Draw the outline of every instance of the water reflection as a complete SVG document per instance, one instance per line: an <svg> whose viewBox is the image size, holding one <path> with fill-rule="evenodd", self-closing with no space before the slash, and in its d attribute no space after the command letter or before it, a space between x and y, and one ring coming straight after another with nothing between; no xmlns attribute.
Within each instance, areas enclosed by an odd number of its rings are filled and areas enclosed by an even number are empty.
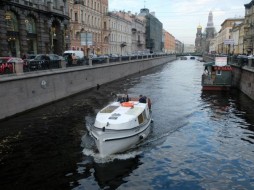
<svg viewBox="0 0 254 190"><path fill-rule="evenodd" d="M95 88L90 90L10 119L0 122L1 129L0 138L0 189L15 189L19 187L24 189L143 189L253 189L254 185L253 176L254 153L253 148L254 138L254 102L235 89L229 92L201 92L201 76L204 68L199 61L177 61L105 85L101 85L99 91ZM96 114L99 110L113 100L112 92L135 94L145 94L151 98L153 103L153 114L154 124L152 132L147 139L136 148L129 151L104 160L97 157L97 152L94 142L86 138L87 132L85 125L93 125Z"/></svg>
<svg viewBox="0 0 254 190"><path fill-rule="evenodd" d="M95 171L94 175L96 180L101 188L110 187L111 189L115 189L125 182L124 178L130 175L133 171L133 170L137 169L140 164L141 166L138 155L137 157L125 160L114 160L113 162L100 164L95 164L95 168L94 166Z"/></svg>
<svg viewBox="0 0 254 190"><path fill-rule="evenodd" d="M214 124L219 126L220 132L220 136L223 138L234 138L235 133L239 128L246 129L237 134L241 140L245 141L252 144L254 143L254 129L253 131L254 122L253 101L247 98L244 94L239 94L236 90L232 90L228 92L221 92L217 91L211 92L202 92L201 97L204 103L205 107L203 108L209 115ZM245 102L241 102L242 99ZM239 106L242 108L239 110Z"/></svg>

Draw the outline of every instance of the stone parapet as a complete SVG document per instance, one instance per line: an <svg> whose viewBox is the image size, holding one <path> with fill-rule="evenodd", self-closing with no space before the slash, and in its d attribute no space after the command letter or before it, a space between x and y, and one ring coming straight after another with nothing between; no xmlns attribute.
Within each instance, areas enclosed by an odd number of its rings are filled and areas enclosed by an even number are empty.
<svg viewBox="0 0 254 190"><path fill-rule="evenodd" d="M95 66L79 67L74 67L66 69L47 70L45 71L30 73L25 73L21 75L0 78L0 106L5 109L0 109L0 120L14 115L43 105L55 101L59 100L83 91L91 89L99 84L100 85L140 72L167 63L176 59L176 55L169 55L171 56L157 57L152 59L136 60L115 63L103 64Z"/></svg>

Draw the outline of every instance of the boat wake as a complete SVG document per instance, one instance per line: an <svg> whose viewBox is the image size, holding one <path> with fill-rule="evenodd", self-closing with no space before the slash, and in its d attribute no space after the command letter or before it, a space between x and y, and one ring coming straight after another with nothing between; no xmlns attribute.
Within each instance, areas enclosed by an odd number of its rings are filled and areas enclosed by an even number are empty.
<svg viewBox="0 0 254 190"><path fill-rule="evenodd" d="M86 118L88 122L87 121L86 127L88 131L82 136L81 141L81 147L83 147L83 154L86 156L93 157L94 161L97 163L105 163L112 162L117 159L120 160L126 160L131 158L135 158L136 156L141 154L142 152L141 150L137 150L134 148L122 153L119 153L108 156L104 158L102 158L99 154L95 143L93 138L89 135L89 131L92 126L93 126L93 122L91 118Z"/></svg>
<svg viewBox="0 0 254 190"><path fill-rule="evenodd" d="M107 156L107 157L102 158L97 151L98 150L93 149L89 149L85 148L83 149L83 153L86 157L87 156L93 157L95 163L106 163L113 162L115 160L127 160L131 158L134 158L142 153L141 151L130 151L122 153L119 153Z"/></svg>
<svg viewBox="0 0 254 190"><path fill-rule="evenodd" d="M138 144L131 148L127 151L120 153L113 154L103 158L100 155L97 149L94 139L89 135L89 131L88 131L83 135L81 145L83 148L83 154L86 156L92 157L96 163L105 163L112 162L115 160L126 160L131 158L135 158L135 157L144 153L145 152L149 151L155 147L159 146L163 144L167 138L169 136L173 133L176 132L186 125L188 125L188 121L187 123L178 123L178 125L173 128L168 129L167 131L163 130L160 133L160 130L155 130L153 124L151 124L151 133L147 136L149 137L145 139ZM87 123L87 129L89 130L92 125L92 121L91 124ZM158 126L156 126L156 128L161 128Z"/></svg>

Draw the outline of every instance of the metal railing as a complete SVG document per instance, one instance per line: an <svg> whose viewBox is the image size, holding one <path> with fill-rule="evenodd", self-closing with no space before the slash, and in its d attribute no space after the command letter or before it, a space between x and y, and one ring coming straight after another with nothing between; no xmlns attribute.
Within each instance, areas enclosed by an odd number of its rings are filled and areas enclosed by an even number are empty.
<svg viewBox="0 0 254 190"><path fill-rule="evenodd" d="M83 66L88 66L90 67L94 65L105 64L111 64L132 61L146 59L151 59L160 57L164 57L169 56L174 54L162 54L158 55L133 55L129 56L109 57L98 57L90 59L81 59L68 63L67 60L59 60L35 61L20 63L18 71L14 68L17 68L13 65L13 69L9 69L9 72L5 73L0 73L2 77L3 75L8 76L15 75L15 73L26 73L30 72L48 70L64 68L67 69L70 67L74 67L78 66L82 67Z"/></svg>

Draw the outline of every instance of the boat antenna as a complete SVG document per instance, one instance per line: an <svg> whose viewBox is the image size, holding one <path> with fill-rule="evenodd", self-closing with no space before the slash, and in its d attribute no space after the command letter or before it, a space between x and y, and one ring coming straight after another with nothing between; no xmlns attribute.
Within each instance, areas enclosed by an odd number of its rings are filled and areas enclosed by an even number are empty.
<svg viewBox="0 0 254 190"><path fill-rule="evenodd" d="M144 0L144 7L145 9L146 0Z"/></svg>

